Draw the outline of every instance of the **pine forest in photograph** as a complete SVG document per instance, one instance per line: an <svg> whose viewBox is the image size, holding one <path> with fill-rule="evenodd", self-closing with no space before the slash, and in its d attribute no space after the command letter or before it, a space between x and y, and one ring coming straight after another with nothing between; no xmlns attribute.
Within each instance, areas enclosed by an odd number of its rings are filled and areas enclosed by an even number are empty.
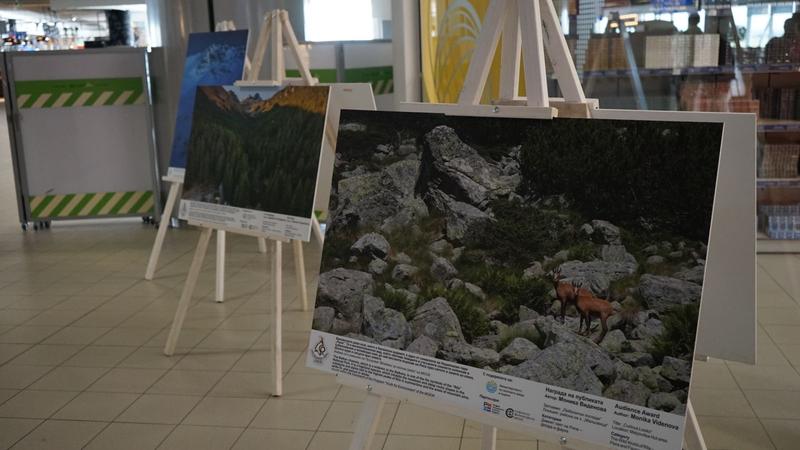
<svg viewBox="0 0 800 450"><path fill-rule="evenodd" d="M266 88L241 88L230 86L205 86L198 88L189 148L183 198L198 201L311 219L326 116L329 88L324 86L307 87L297 86Z"/></svg>
<svg viewBox="0 0 800 450"><path fill-rule="evenodd" d="M570 119L539 120L445 116L439 114L356 111L341 112L330 216L325 238L313 329L680 415L685 414L722 134L722 124Z"/></svg>

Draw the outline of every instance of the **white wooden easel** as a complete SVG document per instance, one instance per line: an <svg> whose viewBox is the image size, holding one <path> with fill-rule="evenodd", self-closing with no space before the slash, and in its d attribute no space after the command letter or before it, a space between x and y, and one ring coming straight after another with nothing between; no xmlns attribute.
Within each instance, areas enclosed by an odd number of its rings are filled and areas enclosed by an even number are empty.
<svg viewBox="0 0 800 450"><path fill-rule="evenodd" d="M545 112L550 109L551 118L558 116L590 118L593 110L599 106L596 100L586 98L559 24L558 16L551 0L492 0L487 11L458 102L459 108L466 113L481 112L480 102L495 53L502 35L500 90L499 104L524 106L529 111ZM368 395L356 420L350 450L370 450L387 394L391 394L393 390L367 385ZM686 424L684 440L684 448L688 450L707 450L691 403L687 402ZM564 98L550 98L547 89L545 66L545 47ZM492 425L482 424L481 450L496 450L497 429ZM526 98L519 97L520 56L524 61ZM562 448L580 448L580 443L569 442L566 437L561 436L558 441ZM341 383L364 387L363 380L354 380L347 377L340 377ZM457 414L452 408L445 408Z"/></svg>
<svg viewBox="0 0 800 450"><path fill-rule="evenodd" d="M235 83L240 86L278 86L290 82L306 85L315 85L319 81L311 77L307 62L301 57L299 45L288 19L288 13L282 9L266 13L258 39L254 58L245 80ZM282 244L288 241L282 238L237 230L231 232L259 237L259 244L263 242L265 252L267 239L273 242L272 269L273 294L274 299L272 312L273 386L272 394L277 397L282 394ZM164 355L171 356L174 352L197 282L213 229L206 225L189 223L203 227L164 350ZM308 310L307 290L302 242L298 240L292 240L295 268L303 312ZM287 40L303 78L291 81L285 77L285 68L283 56L283 38ZM264 54L269 50L271 57L271 80L257 80L264 60ZM312 232L322 243L323 237L319 222L312 212ZM221 242L218 238L218 252L221 244L224 253L224 234ZM220 269L217 265L218 277Z"/></svg>
<svg viewBox="0 0 800 450"><path fill-rule="evenodd" d="M145 280L153 280L166 234L184 179L183 175L169 174L161 179L170 184L166 204L159 224L157 233L146 268ZM222 230L217 231L215 290L215 301L224 302L225 261L226 249L226 232ZM236 31L233 21L220 21L216 24L215 31ZM258 237L258 248L260 253L266 253L266 240ZM245 57L245 63L244 67L245 73L249 73L250 69L249 58Z"/></svg>

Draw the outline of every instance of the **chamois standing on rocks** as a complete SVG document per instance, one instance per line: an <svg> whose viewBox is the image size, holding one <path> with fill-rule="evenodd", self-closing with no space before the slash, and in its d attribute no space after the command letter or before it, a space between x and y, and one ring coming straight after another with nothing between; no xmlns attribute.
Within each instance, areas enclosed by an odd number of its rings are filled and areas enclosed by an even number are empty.
<svg viewBox="0 0 800 450"><path fill-rule="evenodd" d="M561 281L565 278L561 273L560 267L553 271L552 276L553 276L552 280L556 295L561 304L560 313L560 317L561 323L565 323L565 319L566 309L569 304L575 305L578 309L577 302L579 292L584 292L588 294L592 293L585 288L577 287L572 283ZM579 311L582 320L584 315Z"/></svg>
<svg viewBox="0 0 800 450"><path fill-rule="evenodd" d="M609 300L602 299L597 297L590 291L579 286L574 286L576 295L576 307L581 317L579 328L579 333L587 336L591 333L590 329L592 317L599 317L601 324L602 331L595 341L595 343L600 344L608 332L607 319L614 314L613 308ZM584 321L586 322L586 329L584 333L581 333Z"/></svg>

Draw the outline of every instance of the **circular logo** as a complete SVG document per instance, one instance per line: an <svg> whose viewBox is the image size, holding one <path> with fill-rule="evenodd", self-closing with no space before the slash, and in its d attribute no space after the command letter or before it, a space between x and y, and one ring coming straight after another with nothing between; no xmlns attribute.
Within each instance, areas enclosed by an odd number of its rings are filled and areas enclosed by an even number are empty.
<svg viewBox="0 0 800 450"><path fill-rule="evenodd" d="M486 391L493 394L497 392L498 388L498 387L497 383L493 380L491 380L486 383Z"/></svg>
<svg viewBox="0 0 800 450"><path fill-rule="evenodd" d="M513 409L511 408L507 408L505 411L505 413L506 417L511 418L513 418L515 413Z"/></svg>
<svg viewBox="0 0 800 450"><path fill-rule="evenodd" d="M311 351L313 359L317 363L322 363L328 355L327 347L326 346L323 337L320 337L318 343L312 347Z"/></svg>

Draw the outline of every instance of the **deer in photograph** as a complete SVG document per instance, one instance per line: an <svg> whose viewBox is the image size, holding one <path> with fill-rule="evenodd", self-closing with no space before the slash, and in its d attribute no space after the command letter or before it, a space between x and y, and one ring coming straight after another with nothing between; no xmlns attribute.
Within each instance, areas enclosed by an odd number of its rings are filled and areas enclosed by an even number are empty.
<svg viewBox="0 0 800 450"><path fill-rule="evenodd" d="M593 317L599 317L602 329L600 334L594 342L600 344L608 331L607 318L614 314L613 308L609 300L602 299L597 297L590 291L579 286L575 286L576 297L576 307L581 317L579 328L579 333L583 334L587 336L591 333L591 322ZM586 325L586 329L584 333L580 333L585 320Z"/></svg>
<svg viewBox="0 0 800 450"><path fill-rule="evenodd" d="M563 281L565 277L561 273L560 267L553 271L552 276L553 276L552 280L557 299L559 300L561 305L560 312L560 317L561 323L565 323L565 316L568 305L574 305L578 310L577 302L578 296L580 292L591 295L590 291L584 288L575 286L575 285L569 282ZM579 309L579 314L583 321L583 315Z"/></svg>

